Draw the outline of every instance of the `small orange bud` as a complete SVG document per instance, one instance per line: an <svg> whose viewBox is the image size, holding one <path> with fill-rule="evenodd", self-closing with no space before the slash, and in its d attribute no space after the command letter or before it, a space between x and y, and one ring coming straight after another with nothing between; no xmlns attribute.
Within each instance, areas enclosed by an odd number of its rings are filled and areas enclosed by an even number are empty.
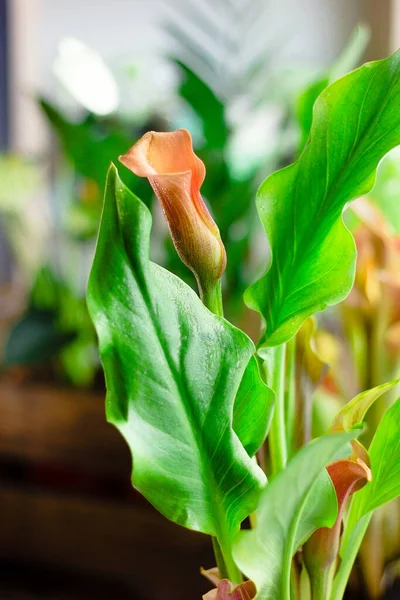
<svg viewBox="0 0 400 600"><path fill-rule="evenodd" d="M193 151L191 136L187 130L182 129L169 133L148 132L124 155L120 157L120 162L140 177L147 177L163 209L175 247L181 259L192 271L196 277L201 292L218 281L224 272L226 264L226 256L218 228L212 218L200 194L200 189L205 177L205 166Z"/></svg>

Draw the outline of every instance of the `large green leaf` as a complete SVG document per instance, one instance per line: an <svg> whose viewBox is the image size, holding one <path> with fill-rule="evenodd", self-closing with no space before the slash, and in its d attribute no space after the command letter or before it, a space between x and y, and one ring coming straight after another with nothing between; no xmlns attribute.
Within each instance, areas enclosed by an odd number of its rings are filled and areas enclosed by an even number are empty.
<svg viewBox="0 0 400 600"><path fill-rule="evenodd" d="M400 52L387 59L367 64L337 81L323 91L315 103L312 129L309 143L297 162L269 177L260 188L257 197L257 208L271 247L271 258L268 272L246 292L246 301L250 307L260 312L267 324L261 344L268 346L281 344L293 336L307 316L345 298L353 284L356 254L354 240L342 222L342 212L347 202L369 191L373 184L376 167L383 156L400 141Z"/></svg>
<svg viewBox="0 0 400 600"><path fill-rule="evenodd" d="M290 566L293 555L304 538L321 526L333 526L337 513L337 503L331 487L326 485L326 478L320 475L326 465L336 458L341 450L345 449L345 454L350 452L347 443L356 433L334 434L319 439L302 448L289 463L287 467L277 475L265 489L260 501L256 527L250 531L243 531L239 533L234 544L234 557L241 570L257 585L257 600L287 600L290 596ZM320 509L321 502L327 509L323 514ZM301 526L302 521L307 524Z"/></svg>
<svg viewBox="0 0 400 600"><path fill-rule="evenodd" d="M369 454L371 463L372 481L361 490L357 494L353 501L352 512L356 511L357 519L388 502L400 496L400 399L390 408L386 411L379 424L369 449Z"/></svg>
<svg viewBox="0 0 400 600"><path fill-rule="evenodd" d="M253 452L262 441L259 431L256 427L256 444L248 435L254 421L258 421L260 408L259 385L265 392L265 402L270 403L270 394L261 381L253 361L254 345L245 334L205 308L194 291L172 274L149 260L150 213L143 203L128 190L120 180L116 168L111 166L109 175L98 243L88 288L89 309L99 335L100 351L107 381L107 417L120 431L127 441L133 456L133 484L164 515L180 524L218 537L222 548L244 520L256 507L266 476L250 457L232 426L235 397L245 373L237 405L236 426L247 448ZM246 391L251 386L258 401L253 405Z"/></svg>

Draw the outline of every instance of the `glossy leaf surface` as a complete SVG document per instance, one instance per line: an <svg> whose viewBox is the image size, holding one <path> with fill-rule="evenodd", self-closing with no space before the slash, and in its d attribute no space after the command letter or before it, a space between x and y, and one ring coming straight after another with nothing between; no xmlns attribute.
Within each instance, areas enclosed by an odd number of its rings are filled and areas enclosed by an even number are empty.
<svg viewBox="0 0 400 600"><path fill-rule="evenodd" d="M149 260L150 213L143 203L124 187L113 165L110 169L98 243L88 289L89 308L99 336L100 352L107 380L107 417L125 437L133 456L133 485L164 515L182 525L216 536L223 547L245 518L255 509L265 480L264 474L249 456L232 427L234 400L245 372L252 386L266 388L260 379L256 380L252 355L255 349L249 338L222 318L214 315L205 308L194 291L176 277ZM254 449L262 440L259 436L255 445L249 434L253 421L258 419L259 402L244 409L245 395L238 399L237 429L243 434L246 447Z"/></svg>
<svg viewBox="0 0 400 600"><path fill-rule="evenodd" d="M308 316L342 300L349 292L353 283L356 256L354 240L342 221L342 212L347 202L369 191L373 184L376 167L383 156L392 148L400 143L400 52L387 59L367 64L337 81L323 91L315 103L310 141L297 162L267 178L260 188L257 198L257 208L271 247L271 260L267 273L246 292L246 303L262 314L267 327L260 345L271 346L280 344L291 338Z"/></svg>
<svg viewBox="0 0 400 600"><path fill-rule="evenodd" d="M256 358L252 357L243 376L236 398L234 407L233 424L233 429L239 437L249 455L253 456L260 447L265 439L267 435L272 417L274 402L274 394L271 389L262 382Z"/></svg>
<svg viewBox="0 0 400 600"><path fill-rule="evenodd" d="M291 561L297 545L304 541L304 537L321 526L321 520L325 526L334 524L337 512L337 503L331 487L326 485L326 478L321 478L321 473L326 465L336 458L339 452L345 448L345 454L351 452L347 443L355 433L335 434L321 438L302 448L289 463L265 488L260 501L256 527L250 531L243 531L239 533L234 544L234 557L241 570L257 585L257 600L289 599ZM319 501L307 501L311 490ZM326 507L326 513L322 514L320 510L320 502ZM318 477L323 484L318 489L315 484ZM301 521L308 522L307 529L299 525ZM326 502L326 492L333 503Z"/></svg>

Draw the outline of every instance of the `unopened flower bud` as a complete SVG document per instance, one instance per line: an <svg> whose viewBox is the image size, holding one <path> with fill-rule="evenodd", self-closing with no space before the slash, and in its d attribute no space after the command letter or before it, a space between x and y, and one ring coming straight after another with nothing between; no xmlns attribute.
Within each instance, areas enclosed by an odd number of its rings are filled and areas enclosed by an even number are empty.
<svg viewBox="0 0 400 600"><path fill-rule="evenodd" d="M124 155L120 157L120 161L135 174L141 177L147 177L163 209L175 247L181 259L195 275L201 292L213 285L221 278L226 266L226 256L218 228L212 218L200 194L200 189L205 177L205 166L193 151L191 136L187 130L182 129L169 133L148 132Z"/></svg>

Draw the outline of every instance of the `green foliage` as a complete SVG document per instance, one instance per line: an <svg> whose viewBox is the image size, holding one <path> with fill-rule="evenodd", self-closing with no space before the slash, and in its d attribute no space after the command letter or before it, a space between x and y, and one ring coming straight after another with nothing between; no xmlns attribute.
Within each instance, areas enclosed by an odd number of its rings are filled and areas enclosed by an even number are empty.
<svg viewBox="0 0 400 600"><path fill-rule="evenodd" d="M332 486L326 485L326 479L320 475L325 466L337 457L341 450L349 453L347 443L355 434L353 433L335 434L321 438L302 448L289 463L287 467L279 473L265 489L260 500L257 517L257 525L253 530L240 532L234 545L234 557L241 570L257 585L257 600L290 600L290 576L291 560L303 538L322 526L333 526L337 513L336 495L332 493ZM320 503L327 509L321 514ZM300 526L301 521L305 522Z"/></svg>
<svg viewBox="0 0 400 600"><path fill-rule="evenodd" d="M370 446L369 453L371 463L372 481L356 495L353 501L352 512L357 515L357 520L371 511L400 496L400 398L385 413L377 429Z"/></svg>
<svg viewBox="0 0 400 600"><path fill-rule="evenodd" d="M20 365L33 365L49 363L53 365L61 366L64 374L74 385L87 386L92 383L98 367L98 361L94 328L89 317L84 297L80 297L69 285L55 274L51 268L43 267L36 275L31 291L27 310L11 329L5 344L3 361L5 366Z"/></svg>
<svg viewBox="0 0 400 600"><path fill-rule="evenodd" d="M316 93L324 89L315 103L309 141L297 162L266 179L257 196L257 208L270 245L269 271L246 292L246 303L261 314L266 324L258 355L264 358L263 371L276 393L277 400L265 463L277 466L268 485L255 456L269 432L275 396L261 379L254 345L244 333L206 308L191 288L175 275L150 260L151 215L146 205L123 184L114 166L110 167L97 248L88 288L88 306L99 337L100 352L107 383L107 417L125 437L133 457L132 483L161 513L177 523L213 536L220 573L239 584L238 566L257 586L257 600L291 600L291 565L294 554L317 528L332 527L337 517L337 496L325 467L334 460L351 455L350 441L358 436L352 427L363 419L370 405L396 381L360 394L339 413L332 429L341 429L302 447L286 465L287 444L294 450L292 439L297 417L307 423L307 438L311 431L311 395L325 373L325 366L312 348L313 325L310 320L291 344L287 345L310 315L345 298L353 282L356 255L354 241L341 217L347 202L371 190L377 166L383 156L400 142L400 52L383 61L368 64L323 89L330 78L346 69L361 45L357 41L325 78L308 91L301 109L305 135ZM179 64L184 75L180 95L191 105L204 129L200 155L209 170L201 191L212 207L228 253L225 295L231 301L250 274L242 272L252 248L253 216L251 198L255 175L238 182L231 173L224 151L230 135L223 102L209 85L184 64ZM342 589L372 510L399 494L399 400L382 419L370 448L373 481L354 497L344 538L343 561L334 584L334 598ZM185 272L168 249L164 264L177 274ZM245 223L246 235L240 240L233 232L234 226ZM249 516L253 529L239 531L243 520Z"/></svg>
<svg viewBox="0 0 400 600"><path fill-rule="evenodd" d="M69 119L48 101L41 99L40 106L48 121L57 135L68 162L72 165L78 180L78 187L88 188L87 197L79 190L72 190L68 216L69 234L81 239L93 238L97 233L101 212L104 181L104 176L111 162L117 160L118 156L132 145L132 138L137 138L138 134L121 121L117 119L101 118L89 112L82 120L75 122ZM141 196L147 205L151 206L152 194L141 178L134 178L131 172L122 166L124 176L132 189Z"/></svg>
<svg viewBox="0 0 400 600"><path fill-rule="evenodd" d="M20 365L30 365L44 362L53 359L68 344L73 340L75 336L73 332L61 332L57 326L56 315L54 311L38 310L31 307L13 327L9 333L4 349L3 366Z"/></svg>
<svg viewBox="0 0 400 600"><path fill-rule="evenodd" d="M222 150L226 147L229 131L225 117L225 106L216 96L209 86L193 71L181 61L175 61L179 67L183 75L179 91L182 98L191 106L202 122L203 128L203 133L206 143L207 148L213 150Z"/></svg>
<svg viewBox="0 0 400 600"><path fill-rule="evenodd" d="M262 346L278 345L291 338L308 316L345 298L353 284L356 254L353 238L342 222L342 211L348 201L369 191L373 185L375 169L383 156L400 142L400 119L397 107L400 100L399 74L400 70L400 52L387 59L367 64L339 80L323 91L315 105L310 142L296 163L270 176L261 187L257 196L258 211L269 241L272 255L267 273L246 292L246 303L262 314L266 324L266 330L261 342Z"/></svg>
<svg viewBox="0 0 400 600"><path fill-rule="evenodd" d="M123 133L117 124L106 120L103 121L99 118L89 114L82 121L74 122L68 119L48 101L41 99L40 105L46 117L58 135L67 159L72 163L78 173L85 177L94 181L102 188L104 184L104 176L112 160L116 160L122 149L128 148L131 144L131 138L127 133ZM134 181L132 175L127 171L130 183Z"/></svg>
<svg viewBox="0 0 400 600"><path fill-rule="evenodd" d="M249 456L253 456L261 446L265 439L271 423L274 398L273 392L265 385L261 383L261 378L256 358L252 357L244 373L235 401L233 417L233 428L246 450Z"/></svg>
<svg viewBox="0 0 400 600"><path fill-rule="evenodd" d="M353 496L346 522L340 550L341 561L339 570L334 580L331 600L341 600L343 596L351 570L374 510L400 496L400 397L385 413L378 426L369 449L372 475L372 481Z"/></svg>
<svg viewBox="0 0 400 600"><path fill-rule="evenodd" d="M205 308L195 293L179 279L149 260L150 213L143 203L126 188L112 165L109 173L105 201L97 248L88 288L88 305L99 336L100 352L107 380L107 417L123 434L133 454L133 484L164 515L182 525L216 536L224 554L232 536L246 517L255 509L265 480L263 473L245 450L253 454L266 432L265 424L254 425L262 418L268 420L269 408L262 404L262 393L265 403L271 404L271 395L262 382L252 355L255 349L249 338L222 318L215 316ZM254 392L258 402L250 402L249 391ZM237 435L232 424L233 417Z"/></svg>
<svg viewBox="0 0 400 600"><path fill-rule="evenodd" d="M343 406L336 417L332 429L335 430L342 430L347 431L358 424L362 423L367 412L378 398L387 391L391 389L400 382L400 378L384 384L380 385L361 393Z"/></svg>

